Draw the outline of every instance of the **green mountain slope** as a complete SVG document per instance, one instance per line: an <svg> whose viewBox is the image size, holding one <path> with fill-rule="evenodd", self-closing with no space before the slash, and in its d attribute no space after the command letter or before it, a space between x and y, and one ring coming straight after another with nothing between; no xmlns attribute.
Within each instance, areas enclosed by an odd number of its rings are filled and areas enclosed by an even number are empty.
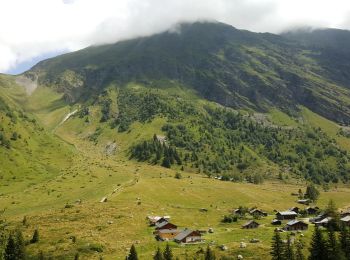
<svg viewBox="0 0 350 260"><path fill-rule="evenodd" d="M55 87L60 91L65 93L66 100L73 102L88 98L112 83L124 85L130 82L137 82L153 87L163 87L170 84L182 85L195 90L202 97L233 108L246 108L266 112L272 107L276 107L292 115L299 113L298 105L302 105L327 118L342 123L350 122L349 91L345 83L348 63L346 59L341 59L326 46L322 50L313 48L307 44L302 44L288 37L269 34L260 34L239 30L221 23L196 23L181 25L178 32L166 32L156 35L102 46L92 47L73 53L60 56L40 63L26 74L32 77L38 77L41 84ZM338 62L332 69L343 75L343 80L335 80L327 60L328 55Z"/></svg>

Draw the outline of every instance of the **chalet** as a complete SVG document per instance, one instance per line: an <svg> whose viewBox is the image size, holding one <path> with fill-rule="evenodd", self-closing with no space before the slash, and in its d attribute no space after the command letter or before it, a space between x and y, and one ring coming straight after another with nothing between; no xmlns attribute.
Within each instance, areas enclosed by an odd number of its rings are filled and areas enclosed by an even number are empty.
<svg viewBox="0 0 350 260"><path fill-rule="evenodd" d="M250 215L251 215L255 217L263 217L267 216L267 213L262 211L262 210L257 209L253 209L249 211Z"/></svg>
<svg viewBox="0 0 350 260"><path fill-rule="evenodd" d="M182 232L182 230L174 229L160 229L162 230L158 230L155 232L157 240L163 241L167 241L172 240L180 233Z"/></svg>
<svg viewBox="0 0 350 260"><path fill-rule="evenodd" d="M329 223L332 218L330 217L326 217L318 221L316 221L314 222L315 226L321 227L319 226L326 227L327 227Z"/></svg>
<svg viewBox="0 0 350 260"><path fill-rule="evenodd" d="M293 211L298 214L300 209L299 207L293 207L289 209L289 211Z"/></svg>
<svg viewBox="0 0 350 260"><path fill-rule="evenodd" d="M277 212L276 214L276 218L279 220L293 220L297 217L297 213L293 211L283 211L281 212Z"/></svg>
<svg viewBox="0 0 350 260"><path fill-rule="evenodd" d="M310 201L309 199L301 199L297 201L299 204L308 205Z"/></svg>
<svg viewBox="0 0 350 260"><path fill-rule="evenodd" d="M231 213L238 215L243 215L243 213L242 209L239 208L232 211L234 212Z"/></svg>
<svg viewBox="0 0 350 260"><path fill-rule="evenodd" d="M345 226L349 226L350 228L350 215L349 215L347 216L346 216L340 219L341 223L345 225Z"/></svg>
<svg viewBox="0 0 350 260"><path fill-rule="evenodd" d="M315 215L319 212L319 208L317 207L308 207L305 209L308 215Z"/></svg>
<svg viewBox="0 0 350 260"><path fill-rule="evenodd" d="M258 228L260 224L252 220L253 221L250 221L246 223L241 227L244 229L251 229Z"/></svg>
<svg viewBox="0 0 350 260"><path fill-rule="evenodd" d="M312 223L315 223L320 221L326 218L327 218L327 214L323 213L320 214L313 218L311 218L308 220Z"/></svg>
<svg viewBox="0 0 350 260"><path fill-rule="evenodd" d="M308 224L305 223L299 220L293 220L289 222L288 222L284 228L284 230L289 231L306 230L308 229Z"/></svg>
<svg viewBox="0 0 350 260"><path fill-rule="evenodd" d="M189 229L185 229L177 235L175 236L174 241L180 243L195 243L202 242L202 236L200 232L198 231L194 231Z"/></svg>
<svg viewBox="0 0 350 260"><path fill-rule="evenodd" d="M343 218L347 216L350 216L350 208L349 210L343 211L340 213L341 217Z"/></svg>
<svg viewBox="0 0 350 260"><path fill-rule="evenodd" d="M169 222L170 218L170 216L147 216L147 218L150 224L150 226L155 226L157 222L158 223L166 221Z"/></svg>
<svg viewBox="0 0 350 260"><path fill-rule="evenodd" d="M155 229L157 230L172 229L177 229L177 226L169 222L160 222L162 223L158 223L155 225Z"/></svg>
<svg viewBox="0 0 350 260"><path fill-rule="evenodd" d="M282 221L277 219L273 219L275 220L272 220L271 224L274 225L281 225L282 223Z"/></svg>

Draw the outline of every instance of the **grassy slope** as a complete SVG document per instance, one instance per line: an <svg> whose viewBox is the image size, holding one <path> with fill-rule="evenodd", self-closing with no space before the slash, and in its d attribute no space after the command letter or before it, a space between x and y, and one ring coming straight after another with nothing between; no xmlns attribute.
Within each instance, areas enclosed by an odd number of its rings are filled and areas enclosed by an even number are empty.
<svg viewBox="0 0 350 260"><path fill-rule="evenodd" d="M31 245L27 248L31 255L37 254L39 250L43 250L45 254L64 259L72 258L78 250L83 258L90 259L103 255L105 259L123 259L132 243L136 243L141 259L149 259L157 246L152 234L152 229L147 226L145 216L152 214L168 214L172 216L172 221L182 227L205 229L212 227L216 232L205 236L206 241L215 241L215 245L226 244L230 250L224 254L234 255L241 254L248 259L270 258L268 253L273 227L269 225L272 216L259 222L265 225L256 230L244 231L239 228L244 221L234 224L220 224L221 217L240 205L260 207L272 214L274 209L283 210L295 205L295 198L289 195L305 184L292 185L268 182L262 185L240 184L209 179L197 174L183 172L183 180L174 179L175 171L155 166L129 161L124 151L135 139L149 139L164 123L164 119L158 118L147 124L133 123L130 132L119 133L102 124L103 135L99 136L97 144L87 140L88 135L95 131L100 117L99 109L95 108L92 113L92 121L88 124L76 117L70 119L60 127L55 127L72 108L59 102L60 97L47 89L38 89L31 97L25 98L23 93L18 92L16 101L21 102L49 129L53 130L62 139L76 147L69 146L45 131L36 142L37 147L50 140L42 164L51 166L55 163L59 164L59 170L53 166L44 179L37 177L44 171L40 168L33 169L28 175L31 179L24 180L13 185L13 180L5 178L7 185L1 187L4 195L0 197L1 205L7 208L6 216L12 225L18 225L25 214L28 216L29 226L23 229L27 239L32 233L35 227L39 227L41 239L38 245ZM350 190L346 188L333 188L330 192L322 193L318 205L324 207L329 199L333 198L340 207L350 206L349 200ZM295 121L279 111L272 111L272 120L285 126L294 125ZM198 246L180 247L173 244L175 254L183 258L186 250L190 256L198 250ZM106 143L116 140L118 144L117 155L107 156L103 153ZM28 157L16 165L6 159L7 167L31 169ZM256 244L248 244L247 249L239 250L239 242L243 241L247 242L252 238L258 238L263 242ZM97 253L90 249L92 244L102 245L104 253ZM103 196L108 196L108 203L98 203ZM316 120L313 115L303 116L312 122ZM208 213L200 213L199 208L208 208ZM78 242L72 243L70 236L76 236ZM310 231L305 234L305 242L311 236ZM67 203L74 205L73 208L64 208ZM57 149L56 143L60 146L65 147L63 151ZM82 199L82 204L74 204L77 199ZM56 160L61 155L62 161Z"/></svg>

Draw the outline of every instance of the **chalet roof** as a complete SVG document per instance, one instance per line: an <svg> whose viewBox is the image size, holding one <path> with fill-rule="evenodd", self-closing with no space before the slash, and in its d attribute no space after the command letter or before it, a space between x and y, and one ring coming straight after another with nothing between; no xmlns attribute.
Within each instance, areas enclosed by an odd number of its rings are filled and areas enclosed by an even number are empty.
<svg viewBox="0 0 350 260"><path fill-rule="evenodd" d="M161 229L163 230L159 230L158 232L163 234L172 233L179 233L183 230L173 229Z"/></svg>
<svg viewBox="0 0 350 260"><path fill-rule="evenodd" d="M164 222L156 223L155 227L156 225L156 228L161 228L168 224L170 222L166 221L162 221Z"/></svg>
<svg viewBox="0 0 350 260"><path fill-rule="evenodd" d="M252 214L256 212L263 213L265 213L261 210L256 208L249 211L251 214Z"/></svg>
<svg viewBox="0 0 350 260"><path fill-rule="evenodd" d="M184 230L177 235L174 239L180 241L182 240L191 234L193 231L189 229L186 229Z"/></svg>
<svg viewBox="0 0 350 260"><path fill-rule="evenodd" d="M290 211L284 211L278 212L276 213L284 216L297 215L297 213L293 211L292 211L288 210Z"/></svg>
<svg viewBox="0 0 350 260"><path fill-rule="evenodd" d="M248 226L251 224L256 223L254 224L260 225L260 224L253 220L252 220L250 221L249 221L243 225L243 227Z"/></svg>
<svg viewBox="0 0 350 260"><path fill-rule="evenodd" d="M333 218L329 217L325 217L327 218L323 218L322 220L315 222L315 224L322 224L327 223Z"/></svg>
<svg viewBox="0 0 350 260"><path fill-rule="evenodd" d="M285 225L292 226L296 224L301 223L305 225L307 225L307 224L299 220L294 220L290 221Z"/></svg>
<svg viewBox="0 0 350 260"><path fill-rule="evenodd" d="M340 219L341 221L346 222L350 222L350 215L345 217L344 217Z"/></svg>

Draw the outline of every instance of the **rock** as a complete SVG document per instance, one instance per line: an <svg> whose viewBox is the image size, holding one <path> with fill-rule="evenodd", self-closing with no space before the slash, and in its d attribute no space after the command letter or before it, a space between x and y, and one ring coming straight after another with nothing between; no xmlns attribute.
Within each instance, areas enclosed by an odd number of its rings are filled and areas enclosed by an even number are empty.
<svg viewBox="0 0 350 260"><path fill-rule="evenodd" d="M227 251L228 249L229 248L225 245L221 245L220 248L222 251Z"/></svg>
<svg viewBox="0 0 350 260"><path fill-rule="evenodd" d="M109 224L113 224L114 222L110 220L111 221L106 222Z"/></svg>
<svg viewBox="0 0 350 260"><path fill-rule="evenodd" d="M260 242L260 240L255 238L254 238L250 240L250 243L256 243Z"/></svg>
<svg viewBox="0 0 350 260"><path fill-rule="evenodd" d="M242 255L238 255L237 258L238 259L243 259L243 256Z"/></svg>
<svg viewBox="0 0 350 260"><path fill-rule="evenodd" d="M214 233L214 229L213 228L209 228L208 231L210 233Z"/></svg>
<svg viewBox="0 0 350 260"><path fill-rule="evenodd" d="M100 203L108 202L107 201L107 197L103 197L100 201Z"/></svg>
<svg viewBox="0 0 350 260"><path fill-rule="evenodd" d="M240 248L246 248L247 247L246 243L242 242L240 242Z"/></svg>

